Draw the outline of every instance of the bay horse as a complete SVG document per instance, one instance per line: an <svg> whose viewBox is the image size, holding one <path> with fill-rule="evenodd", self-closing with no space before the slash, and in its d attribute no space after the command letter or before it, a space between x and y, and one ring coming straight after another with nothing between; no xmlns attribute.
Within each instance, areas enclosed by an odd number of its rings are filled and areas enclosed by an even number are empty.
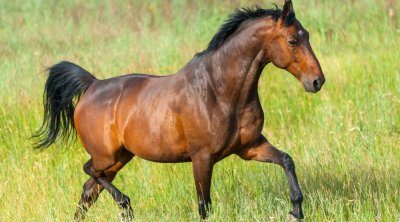
<svg viewBox="0 0 400 222"><path fill-rule="evenodd" d="M194 177L198 200L198 211L202 219L206 219L211 208L210 189L213 167L219 161L234 153L243 159L279 164L285 171L290 189L290 198L294 208L288 215L295 219L303 219L302 205L303 196L298 183L292 158L286 153L271 145L261 133L263 127L264 115L258 95L258 81L265 66L272 62L276 67L287 70L301 82L305 91L314 93L320 90L325 81L324 75L309 42L309 34L296 18L291 0L286 0L282 9L263 9L259 7L238 9L230 16L210 42L206 50L197 54L180 70L175 74L167 76L156 76L144 74L130 74L103 80L99 80L80 66L64 61L49 68L49 73L44 92L44 118L42 126L34 135L37 139L36 149L44 149L60 139L67 141L75 136L75 130L82 144L91 158L84 165L83 169L90 177L83 187L83 192L75 214L76 221L83 219L87 211L94 203L103 189L107 190L123 210L123 216L130 221L133 217L130 199L112 184L117 172L135 156L151 161L165 163L192 162Z"/></svg>

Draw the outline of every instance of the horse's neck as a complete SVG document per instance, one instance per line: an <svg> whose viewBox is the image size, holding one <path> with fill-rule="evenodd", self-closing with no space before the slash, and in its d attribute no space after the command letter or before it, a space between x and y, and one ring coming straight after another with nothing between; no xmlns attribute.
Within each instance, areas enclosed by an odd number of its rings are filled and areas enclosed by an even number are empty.
<svg viewBox="0 0 400 222"><path fill-rule="evenodd" d="M218 100L229 105L243 105L253 99L258 99L257 87L259 78L263 69L267 63L267 53L262 46L265 32L265 24L270 24L265 19L263 23L255 21L244 26L230 37L218 50L209 52L194 58L182 69L191 84L198 86L203 84L202 89L212 90L214 94L218 97Z"/></svg>
<svg viewBox="0 0 400 222"><path fill-rule="evenodd" d="M247 41L247 45L233 45L235 41L230 41L227 45L223 46L203 61L205 67L207 67L207 76L209 79L209 83L219 99L227 103L240 105L250 101L249 100L258 98L257 89L259 77L266 63L265 57L266 51L260 50L259 43Z"/></svg>
<svg viewBox="0 0 400 222"><path fill-rule="evenodd" d="M248 102L247 99L254 99L258 92L258 83L261 73L263 69L266 64L264 58L265 52L262 51L249 49L248 54L233 53L231 54L227 53L226 59L219 68L223 72L215 73L216 75L220 74L219 76L222 84L220 90L225 96L232 98L232 102L240 104Z"/></svg>

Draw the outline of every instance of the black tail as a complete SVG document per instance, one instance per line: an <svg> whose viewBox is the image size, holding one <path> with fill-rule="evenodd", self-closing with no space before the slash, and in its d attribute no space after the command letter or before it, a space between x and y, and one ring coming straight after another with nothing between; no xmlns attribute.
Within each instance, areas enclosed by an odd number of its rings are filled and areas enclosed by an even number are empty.
<svg viewBox="0 0 400 222"><path fill-rule="evenodd" d="M39 149L44 150L60 138L66 141L70 140L71 136L75 136L74 115L75 104L74 103L74 99L76 96L78 102L80 97L85 91L96 79L92 74L75 64L65 61L63 61L49 68L49 75L45 85L44 96L43 94L44 110L44 119L41 128L31 137L35 139L35 149Z"/></svg>

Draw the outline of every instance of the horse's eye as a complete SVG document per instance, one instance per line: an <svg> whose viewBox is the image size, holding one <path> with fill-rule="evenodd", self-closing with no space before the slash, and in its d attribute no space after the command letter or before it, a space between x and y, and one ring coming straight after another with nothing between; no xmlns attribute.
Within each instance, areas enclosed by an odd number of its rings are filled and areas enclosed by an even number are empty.
<svg viewBox="0 0 400 222"><path fill-rule="evenodd" d="M297 45L297 41L295 40L292 40L288 41L288 42L291 47L296 47Z"/></svg>

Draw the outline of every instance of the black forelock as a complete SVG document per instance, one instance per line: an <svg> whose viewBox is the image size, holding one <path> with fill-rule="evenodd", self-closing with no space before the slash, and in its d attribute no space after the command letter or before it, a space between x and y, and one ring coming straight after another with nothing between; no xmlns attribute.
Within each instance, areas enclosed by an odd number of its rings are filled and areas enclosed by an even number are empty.
<svg viewBox="0 0 400 222"><path fill-rule="evenodd" d="M217 50L226 40L226 39L238 29L242 23L248 20L255 19L268 16L272 16L277 22L282 13L281 8L280 10L276 4L274 9L263 9L258 6L251 8L244 8L236 9L228 18L225 22L219 29L219 30L212 39L209 43L207 49L201 52L196 55L202 55L207 53L211 51ZM294 21L294 12L292 16L291 14L288 19L285 21L285 25L291 25Z"/></svg>

